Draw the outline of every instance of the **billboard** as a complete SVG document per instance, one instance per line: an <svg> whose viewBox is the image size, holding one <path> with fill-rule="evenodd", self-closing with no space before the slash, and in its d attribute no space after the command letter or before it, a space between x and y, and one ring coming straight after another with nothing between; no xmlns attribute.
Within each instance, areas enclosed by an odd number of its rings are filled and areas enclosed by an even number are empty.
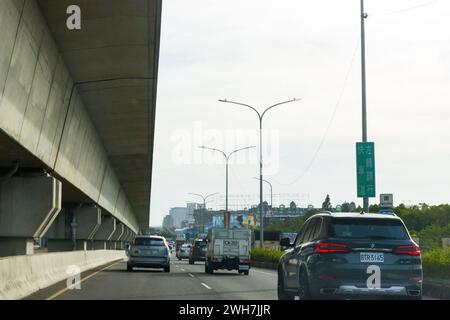
<svg viewBox="0 0 450 320"><path fill-rule="evenodd" d="M297 233L293 232L284 232L286 233L281 233L281 239L285 238L289 238L290 239L290 243L292 244L294 243L297 236Z"/></svg>

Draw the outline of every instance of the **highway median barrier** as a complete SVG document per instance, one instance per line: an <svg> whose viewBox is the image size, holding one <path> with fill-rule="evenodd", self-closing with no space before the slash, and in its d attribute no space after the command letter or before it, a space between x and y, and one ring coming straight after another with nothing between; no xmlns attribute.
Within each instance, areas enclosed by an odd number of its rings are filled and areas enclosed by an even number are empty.
<svg viewBox="0 0 450 320"><path fill-rule="evenodd" d="M67 279L74 275L68 270L79 269L80 273L115 261L123 260L127 257L124 251L108 250L93 250L91 251L83 251L61 252L5 257L0 258L0 299L5 300L21 299L39 290L50 286L54 284Z"/></svg>

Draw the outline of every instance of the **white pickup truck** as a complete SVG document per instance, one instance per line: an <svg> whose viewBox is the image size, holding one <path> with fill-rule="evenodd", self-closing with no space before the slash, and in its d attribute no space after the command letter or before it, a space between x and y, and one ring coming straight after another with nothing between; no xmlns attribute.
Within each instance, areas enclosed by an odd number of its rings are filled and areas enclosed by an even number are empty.
<svg viewBox="0 0 450 320"><path fill-rule="evenodd" d="M206 255L205 268L205 273L213 274L214 270L222 269L231 270L238 270L238 272L247 275L249 274L250 266L250 259L251 239L252 237L251 230L247 229L234 229L214 228L208 231L208 247Z"/></svg>

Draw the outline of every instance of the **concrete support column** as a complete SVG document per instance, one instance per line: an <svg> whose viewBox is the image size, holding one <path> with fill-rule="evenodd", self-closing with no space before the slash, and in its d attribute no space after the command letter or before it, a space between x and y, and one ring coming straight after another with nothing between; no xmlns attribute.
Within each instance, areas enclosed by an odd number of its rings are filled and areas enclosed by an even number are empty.
<svg viewBox="0 0 450 320"><path fill-rule="evenodd" d="M102 209L94 205L83 205L80 209L76 211L77 223L78 228L77 229L77 239L93 240L95 235L99 229L102 222Z"/></svg>
<svg viewBox="0 0 450 320"><path fill-rule="evenodd" d="M124 242L128 243L130 240L132 231L131 233L131 231L127 226L126 228L124 238L123 237Z"/></svg>
<svg viewBox="0 0 450 320"><path fill-rule="evenodd" d="M102 220L102 209L92 204L66 204L58 218L54 222L47 235L48 241L47 247L49 251L91 250L98 248L103 249L104 245L102 243L94 245L94 237L100 228Z"/></svg>
<svg viewBox="0 0 450 320"><path fill-rule="evenodd" d="M77 222L77 241L84 241L85 245L83 248L77 247L78 251L79 250L95 250L94 237L101 225L102 209L92 204L83 206L76 212Z"/></svg>
<svg viewBox="0 0 450 320"><path fill-rule="evenodd" d="M122 249L121 240L123 237L125 233L125 230L126 228L124 224L120 222L117 222L116 227L116 229L111 239L114 244L111 248L113 250L120 250Z"/></svg>
<svg viewBox="0 0 450 320"><path fill-rule="evenodd" d="M116 230L116 219L112 215L108 214L103 214L101 220L101 224L98 229L93 238L94 242L94 249L111 249L111 239L114 234Z"/></svg>
<svg viewBox="0 0 450 320"><path fill-rule="evenodd" d="M75 204L63 204L63 208L58 216L54 221L52 225L49 229L46 235L47 243L47 248L48 252L72 251L74 248L74 242L71 237L72 233L71 228L72 221Z"/></svg>
<svg viewBox="0 0 450 320"><path fill-rule="evenodd" d="M44 236L59 213L61 209L62 189L62 183L53 177L44 175L35 177L13 177L0 181L0 256L5 256L31 254L34 252L33 247L33 238L39 238Z"/></svg>
<svg viewBox="0 0 450 320"><path fill-rule="evenodd" d="M122 223L117 221L116 224L116 228L112 236L111 235L111 240L114 241L119 241L123 236L125 232L125 225Z"/></svg>

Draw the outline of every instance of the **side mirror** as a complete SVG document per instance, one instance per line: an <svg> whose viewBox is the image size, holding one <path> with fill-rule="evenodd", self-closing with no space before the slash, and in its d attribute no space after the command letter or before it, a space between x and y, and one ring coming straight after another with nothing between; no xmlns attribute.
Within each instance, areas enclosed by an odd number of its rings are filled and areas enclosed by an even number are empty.
<svg viewBox="0 0 450 320"><path fill-rule="evenodd" d="M290 242L290 238L282 238L280 241L280 246L283 247L290 247L292 246Z"/></svg>

